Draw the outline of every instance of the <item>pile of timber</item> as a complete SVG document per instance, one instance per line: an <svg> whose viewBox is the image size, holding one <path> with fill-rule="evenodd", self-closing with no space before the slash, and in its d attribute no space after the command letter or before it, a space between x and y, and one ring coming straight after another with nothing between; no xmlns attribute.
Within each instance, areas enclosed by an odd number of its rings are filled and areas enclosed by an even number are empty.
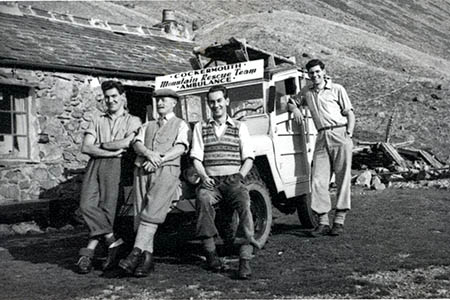
<svg viewBox="0 0 450 300"><path fill-rule="evenodd" d="M392 144L388 142L359 142L353 151L352 169L359 171L353 178L353 182L357 185L364 186L374 189L383 189L395 182L434 180L444 178L450 178L450 168L439 160L429 151L407 147L407 143Z"/></svg>

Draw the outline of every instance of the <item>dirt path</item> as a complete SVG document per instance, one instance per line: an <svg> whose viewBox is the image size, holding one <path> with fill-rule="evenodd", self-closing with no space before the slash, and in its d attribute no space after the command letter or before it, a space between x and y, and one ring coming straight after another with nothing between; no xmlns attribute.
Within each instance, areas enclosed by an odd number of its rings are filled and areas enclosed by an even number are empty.
<svg viewBox="0 0 450 300"><path fill-rule="evenodd" d="M424 190L390 189L380 192L354 189L353 209L346 222L346 232L344 236L334 237L310 238L300 225L295 215L282 215L274 221L273 233L264 249L259 251L253 261L254 278L249 281L234 280L234 271L237 267L237 257L227 257L228 272L220 273L211 273L205 270L198 243L178 244L174 241L163 243L158 246L156 273L146 279L126 278L102 279L100 270L84 276L73 273L73 265L78 249L85 243L86 233L79 230L32 236L16 236L0 240L0 270L0 299L112 299L197 298L427 298L450 298L449 284L450 279L450 196L447 190Z"/></svg>

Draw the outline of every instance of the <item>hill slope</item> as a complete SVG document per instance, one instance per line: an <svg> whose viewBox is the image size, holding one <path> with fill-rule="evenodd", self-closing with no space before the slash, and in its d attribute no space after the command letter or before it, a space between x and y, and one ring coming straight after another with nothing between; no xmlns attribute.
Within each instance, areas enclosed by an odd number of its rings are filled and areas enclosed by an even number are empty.
<svg viewBox="0 0 450 300"><path fill-rule="evenodd" d="M197 43L206 44L223 40L233 36L247 39L249 43L286 56L296 55L298 63L302 65L313 56L326 61L329 76L346 87L356 110L357 120L356 138L366 140L382 140L388 119L395 110L397 118L394 128L394 141L402 141L414 138L416 147L428 148L445 160L449 158L450 134L450 94L449 90L450 58L450 10L450 2L443 0L417 0L413 1L387 0L356 1L352 0L291 0L227 1L192 0L188 1L68 2L31 2L27 4L49 10L66 12L87 17L92 17L120 23L150 25L157 23L161 20L162 9L174 9L178 19L190 27L194 20L201 28L194 33Z"/></svg>

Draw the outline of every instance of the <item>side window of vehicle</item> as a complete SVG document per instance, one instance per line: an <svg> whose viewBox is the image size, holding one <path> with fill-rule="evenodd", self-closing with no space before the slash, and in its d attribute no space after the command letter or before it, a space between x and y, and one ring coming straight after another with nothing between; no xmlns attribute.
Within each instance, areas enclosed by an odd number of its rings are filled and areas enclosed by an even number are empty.
<svg viewBox="0 0 450 300"><path fill-rule="evenodd" d="M182 113L184 119L191 124L193 124L203 119L202 99L202 95L200 94L195 94L193 95L186 95L181 97Z"/></svg>
<svg viewBox="0 0 450 300"><path fill-rule="evenodd" d="M287 110L287 102L289 98L289 96L297 94L296 93L296 78L287 78L286 80L280 81L275 82L276 92L275 103L276 101L276 113L279 114L285 113Z"/></svg>

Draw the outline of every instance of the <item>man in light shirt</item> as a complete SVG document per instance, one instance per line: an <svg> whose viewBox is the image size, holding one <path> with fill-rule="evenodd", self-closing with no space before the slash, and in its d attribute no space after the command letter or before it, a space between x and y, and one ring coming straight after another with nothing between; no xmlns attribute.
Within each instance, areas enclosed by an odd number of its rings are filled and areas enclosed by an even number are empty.
<svg viewBox="0 0 450 300"><path fill-rule="evenodd" d="M103 267L105 271L113 268L117 265L118 259L125 247L123 240L114 236L113 230L118 198L121 193L123 172L122 156L129 147L141 123L139 118L128 113L126 106L126 98L124 86L119 81L107 80L101 86L105 100L106 112L95 116L91 121L85 132L81 152L90 156L82 186L80 204L80 211L90 230L90 238L87 246L80 249L77 265L78 272L82 274L89 273L92 269L92 262L95 250L99 242L104 242L108 250L107 259Z"/></svg>
<svg viewBox="0 0 450 300"><path fill-rule="evenodd" d="M133 147L137 154L134 182L133 186L135 199L134 204L135 226L137 232L134 247L130 254L119 262L119 267L129 274L139 277L147 277L150 272L154 271L153 250L154 237L159 225L164 222L172 202L178 195L180 168L180 156L189 150L189 126L181 119L175 116L174 109L179 99L177 93L169 89L161 89L154 92L159 119L148 122L140 128L133 142Z"/></svg>
<svg viewBox="0 0 450 300"><path fill-rule="evenodd" d="M250 198L249 193L244 183L244 179L252 167L254 158L254 152L250 142L250 137L246 125L233 119L226 113L230 100L227 94L227 89L223 86L214 86L207 92L207 103L212 113L212 118L204 122L200 122L195 125L190 156L193 160L193 164L201 180L201 184L197 190L197 225L196 234L202 241L206 254L208 267L216 272L222 268L222 263L217 254L214 238L219 234L215 224L215 211L214 204L226 205L237 211L247 240L240 248L240 256L238 278L247 279L251 277L250 259L252 258L253 246L260 248L260 246L254 237L254 225L250 207Z"/></svg>
<svg viewBox="0 0 450 300"><path fill-rule="evenodd" d="M311 233L313 237L327 235L337 236L344 232L344 223L347 212L351 209L351 167L353 142L352 137L355 124L355 117L351 103L344 87L325 78L326 73L324 62L314 58L305 65L312 85L303 89L296 99L289 100L289 109L294 115L294 120L301 125L305 119L298 107L306 105L309 109L318 132L313 160L312 173L312 192L311 209L318 214L319 224ZM329 193L329 185L332 172L335 173L337 192L336 209L331 229L328 214L331 210L331 201Z"/></svg>

